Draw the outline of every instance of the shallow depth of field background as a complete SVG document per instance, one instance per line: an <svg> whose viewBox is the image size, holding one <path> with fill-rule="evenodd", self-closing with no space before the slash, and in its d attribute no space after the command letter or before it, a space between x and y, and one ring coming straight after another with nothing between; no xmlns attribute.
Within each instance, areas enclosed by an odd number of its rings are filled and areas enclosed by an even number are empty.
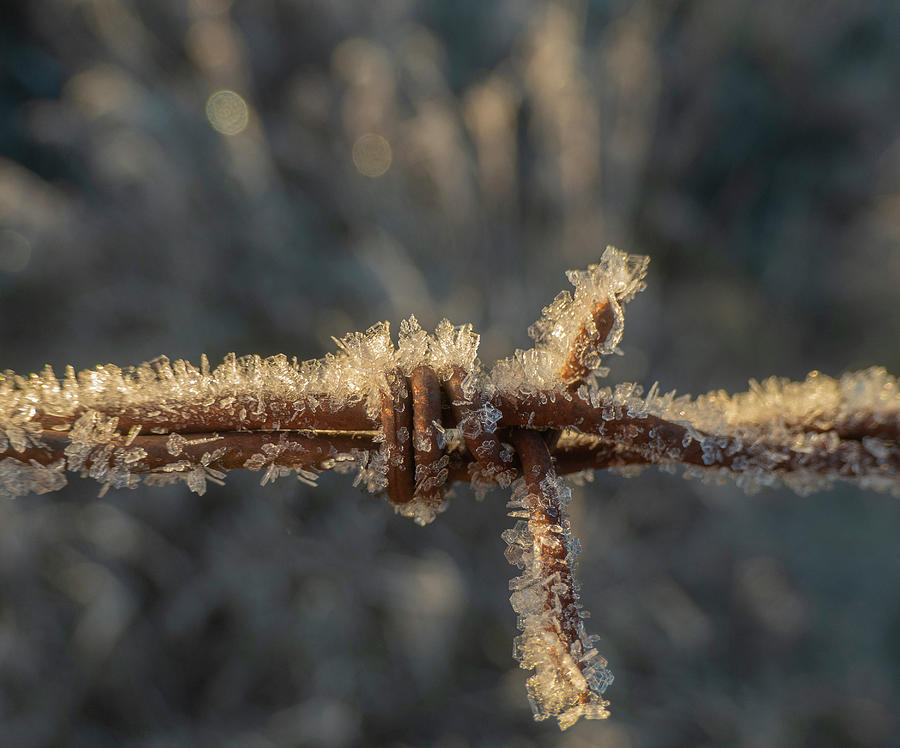
<svg viewBox="0 0 900 748"><path fill-rule="evenodd" d="M529 343L525 329L566 283L563 270L595 262L606 243L652 256L648 289L629 307L625 341L610 378L690 392L745 389L747 378L882 366L900 374L900 60L898 3L843 0L590 1L229 0L6 0L0 14L0 369L130 364L158 356L218 359L229 351L316 357L332 349L331 336L414 313L427 328L443 317L477 325L485 363ZM571 514L584 548L580 564L584 600L614 674L611 720L570 729L533 722L511 648L514 627L501 531L510 525L500 491L478 504L467 487L457 489L447 514L422 530L340 476L324 476L315 490L288 479L261 489L256 475L234 475L200 499L183 487L143 488L96 498L97 485L76 479L62 493L0 504L0 743L5 746L547 746L883 746L900 730L900 505L892 498L843 487L807 498L776 490L755 496L650 470L636 479L604 474L577 490Z"/></svg>

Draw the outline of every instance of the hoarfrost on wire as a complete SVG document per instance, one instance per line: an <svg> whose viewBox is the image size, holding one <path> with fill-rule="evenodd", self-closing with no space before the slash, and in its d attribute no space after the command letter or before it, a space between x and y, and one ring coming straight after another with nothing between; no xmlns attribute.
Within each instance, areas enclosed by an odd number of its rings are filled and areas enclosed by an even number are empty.
<svg viewBox="0 0 900 748"><path fill-rule="evenodd" d="M582 271L568 271L567 276L574 289L574 295L567 291L560 292L550 305L544 308L541 319L529 328L529 334L535 342L535 347L527 351L517 350L512 357L498 361L490 375L494 386L501 391L529 393L560 388L565 384L559 375L570 355L577 337L586 326L588 330L595 327L593 313L598 304L608 303L613 313L613 324L606 338L584 363L597 375L605 375L606 371L600 365L600 356L615 353L624 331L624 304L632 300L636 294L646 287L644 280L649 262L649 257L628 254L608 246L598 263Z"/></svg>
<svg viewBox="0 0 900 748"><path fill-rule="evenodd" d="M262 486L294 472L302 482L315 485L318 470L356 471L354 484L374 493L383 492L399 456L390 452L381 421L382 401L419 366L430 366L441 382L458 381L464 411L454 429L433 422L440 458L415 468L413 500L393 508L423 525L432 521L447 505L434 497L448 478L451 455L498 430L502 398L536 395L542 402L580 399L600 416L586 434L569 427L557 435L559 448L603 450L628 459L610 461L612 468L629 475L642 470L644 460L670 472L685 464L684 476L719 482L729 478L749 492L781 482L802 494L820 490L840 479L900 495L896 451L900 430L900 389L897 378L877 367L832 378L814 371L802 383L771 377L734 396L717 390L695 398L633 384L601 387L597 380L609 373L601 359L616 352L624 331L624 305L643 289L649 259L607 248L597 265L567 274L575 292L560 292L529 331L535 346L498 362L487 372L478 357L480 339L471 326L441 321L432 334L422 329L414 316L401 322L396 346L386 321L335 340L337 351L319 360L300 362L295 358L228 355L214 370L204 354L198 367L163 356L133 368L105 365L77 373L69 366L59 380L50 366L25 378L9 371L0 376L0 497L56 491L66 485L65 470L97 479L102 489L135 487L141 479L152 485L180 482L202 496L210 481L221 485L226 475L219 464L228 449L213 430L271 432L271 439L241 463L243 468L260 471ZM609 716L602 695L613 677L587 634L572 569L578 550L565 510L571 492L552 470L533 494L522 477L515 482L509 508L517 526L503 533L509 560L523 571L510 585L520 631L514 653L523 668L534 670L527 687L536 719L556 717L563 730L579 719ZM376 449L339 452L334 448L311 469L291 464L290 455L303 450L289 435L321 425L320 415L358 406L367 415ZM499 463L490 463L497 442L477 446L468 472L477 492L492 480L507 488L515 475L512 447L501 442ZM164 436L166 461L149 470L140 434ZM396 441L431 452L431 442L401 426ZM64 456L45 465L48 447L51 441ZM532 410L525 426L531 428L536 414Z"/></svg>
<svg viewBox="0 0 900 748"><path fill-rule="evenodd" d="M169 434L167 448L173 462L147 479L159 483L167 472L182 472L192 490L204 490L207 479L221 480L214 466L180 460L183 447L196 442L179 432L200 422L212 409L231 430L254 429L268 407L275 411L273 430L303 415L311 421L325 400L337 407L362 404L375 429L380 422L379 409L393 371L407 376L419 365L431 366L442 381L461 369L463 396L470 402L478 392L482 398L455 429L439 429L439 445L446 453L462 449L462 438L495 431L500 414L490 400L499 394L561 393L565 398L578 397L599 410L606 421L660 418L686 429L680 449L653 435L636 450L659 464L677 460L697 442L706 467L691 467L690 474L719 470L718 462L740 447L728 472L750 491L779 479L804 493L823 484L822 471L784 470L788 455L843 450L851 459L826 480L854 480L880 490L899 491L893 464L884 458L885 444L873 437L851 443L841 436L874 425L895 440L900 430L900 388L895 377L878 367L833 378L814 371L801 383L775 378L750 383L749 392L732 395L717 390L693 399L652 386L646 396L636 383L601 388L591 376L569 393L560 373L581 331L597 331L593 313L598 304L609 304L613 320L606 337L594 340L583 361L597 377L606 373L600 357L616 351L624 330L624 305L644 288L648 259L609 248L595 266L567 273L575 291L560 293L530 330L536 347L500 361L488 373L478 358L479 337L469 325L456 326L443 319L432 334L423 330L414 316L401 322L396 347L386 321L336 340L338 351L319 360L302 362L282 356L228 356L214 370L203 355L199 367L161 357L136 367L101 366L77 373L69 366L60 381L50 367L24 378L9 371L0 378L0 451L13 459L28 449L44 447L43 428L67 433L66 469L96 478L105 488L136 486L142 452L131 444L139 433ZM359 470L358 484L378 493L386 485L387 458L375 454L352 460ZM262 478L265 483L287 474L292 468L269 461ZM402 511L423 522L433 518L435 512L415 502ZM24 458L6 472L36 469Z"/></svg>
<svg viewBox="0 0 900 748"><path fill-rule="evenodd" d="M298 480L306 485L317 486L317 472L297 467L290 467L277 464L276 460L287 450L297 445L289 440L284 439L277 442L264 443L261 447L262 452L254 454L244 462L243 467L248 470L257 471L265 469L260 480L260 485L264 486L290 474L296 473Z"/></svg>
<svg viewBox="0 0 900 748"><path fill-rule="evenodd" d="M536 671L526 682L529 698L536 721L556 717L561 729L565 730L580 718L601 719L608 717L607 702L601 696L614 679L605 659L599 655L584 627L587 612L581 606L571 570L580 547L571 532L566 507L571 497L571 490L552 471L540 485L540 495L531 495L523 477L513 484L512 497L508 505L510 516L518 520L513 528L503 532L502 537L508 544L506 555L508 561L524 571L510 582L512 608L517 613L520 632L514 643L514 654L522 668ZM548 524L535 516L534 505L558 509L556 524Z"/></svg>
<svg viewBox="0 0 900 748"><path fill-rule="evenodd" d="M62 458L51 464L46 466L32 460L29 464L11 458L0 460L0 498L13 498L30 493L43 494L59 490L65 486L67 482L64 472L66 461Z"/></svg>
<svg viewBox="0 0 900 748"><path fill-rule="evenodd" d="M638 416L649 414L675 422L687 422L700 432L757 438L765 436L776 442L781 442L801 429L813 428L820 432L849 431L868 418L875 424L892 429L896 433L900 428L900 387L897 380L882 367L872 367L862 371L845 373L838 380L813 370L802 383L772 376L761 383L750 379L748 392L731 395L719 389L693 399L688 396L675 398L674 391L660 397L654 389L643 401L633 396L615 396L616 405L630 408Z"/></svg>
<svg viewBox="0 0 900 748"><path fill-rule="evenodd" d="M780 483L803 495L830 487L836 481L850 481L867 488L900 495L900 483L885 440L870 436L859 439L856 434L877 431L895 441L900 431L900 383L881 366L832 378L814 370L800 383L773 376L760 383L751 379L748 391L732 395L720 390L693 398L670 391L662 395L655 383L645 397L642 387L631 383L609 388L583 385L576 394L600 410L603 419L611 423L627 419L633 432L643 432L642 419L655 419L684 428L680 449L655 434L651 426L646 427L649 437L635 448L660 467L668 460L680 464L689 448L699 444L704 466L689 466L684 473L689 477L701 477L709 470L711 480L732 479L750 493ZM819 464L813 470L807 463L830 455L841 458L831 465ZM731 463L723 469L723 459Z"/></svg>
<svg viewBox="0 0 900 748"><path fill-rule="evenodd" d="M457 366L467 372L466 386L473 391L484 374L476 355L480 339L470 325L455 326L444 319L432 335L424 332L414 317L402 323L398 346L394 347L388 322L377 324L364 333L353 332L336 341L338 351L319 360L300 362L281 355L269 357L229 355L213 370L204 354L199 367L161 357L133 368L104 365L77 373L69 366L60 381L50 366L26 378L9 371L0 377L0 452L21 453L30 448L42 447L43 421L51 421L50 429L68 434L65 468L96 478L106 487L134 487L141 478L132 472L143 455L137 448L127 449L142 427L132 427L123 441L118 428L119 422L165 423L165 427L145 426L145 433L170 433L165 447L174 460L157 472L145 476L148 483L158 484L178 480L170 475L178 472L192 491L203 493L207 480L222 481L221 472L208 464L194 464L179 458L185 445L199 443L177 432L201 420L213 408L236 430L252 427L252 419L274 402L283 409L285 422L296 415L315 410L324 398L337 407L362 403L372 421L377 423L382 394L387 389L387 374L399 368L407 376L416 365L429 365L445 380ZM359 467L358 484L375 493L385 489L387 465L382 455L356 455L349 461ZM19 478L5 480L6 493L17 495L47 485L41 469L15 458L4 474L20 476L37 470L32 482ZM488 404L479 420L480 427L491 430L499 415ZM293 469L269 463L262 481L273 481ZM314 482L314 472L297 473L301 481Z"/></svg>

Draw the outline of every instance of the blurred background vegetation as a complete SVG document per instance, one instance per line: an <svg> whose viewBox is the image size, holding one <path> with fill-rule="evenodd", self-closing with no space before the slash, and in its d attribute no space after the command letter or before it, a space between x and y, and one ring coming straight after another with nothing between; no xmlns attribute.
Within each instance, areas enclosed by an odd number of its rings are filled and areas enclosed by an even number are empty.
<svg viewBox="0 0 900 748"><path fill-rule="evenodd" d="M652 256L648 290L630 306L623 351L610 377L691 392L746 389L746 378L881 366L900 373L900 99L900 4L875 0L584 0L566 1L328 0L4 0L0 13L0 370L138 363L160 354L192 359L235 352L316 357L333 348L329 337L414 313L427 328L443 317L477 325L485 363L527 344L526 328L565 283L563 270L595 261L607 243ZM182 487L147 488L96 499L96 485L78 481L57 496L30 497L0 506L0 729L3 746L567 746L882 746L896 740L900 702L900 512L896 500L843 487L804 499L779 490L748 498L736 490L649 471L633 480L605 474L576 492L572 518L583 543L583 596L614 673L611 720L570 729L533 723L511 652L514 628L500 531L510 525L500 492L478 504L464 487L437 523L421 530L339 476L324 476L316 490L287 480L260 489L253 475L236 476L200 499Z"/></svg>

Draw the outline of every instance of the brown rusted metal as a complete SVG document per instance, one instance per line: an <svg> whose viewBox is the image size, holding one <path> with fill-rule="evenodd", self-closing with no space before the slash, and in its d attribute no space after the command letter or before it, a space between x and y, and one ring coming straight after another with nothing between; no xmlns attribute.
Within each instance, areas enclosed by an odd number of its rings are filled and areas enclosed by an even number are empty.
<svg viewBox="0 0 900 748"><path fill-rule="evenodd" d="M414 475L412 445L413 424L412 415L412 398L404 376L397 370L388 375L389 390L383 393L381 410L382 430L387 460L387 492L391 501L396 504L404 504L412 500L414 495Z"/></svg>
<svg viewBox="0 0 900 748"><path fill-rule="evenodd" d="M267 463L284 467L326 471L354 455L379 449L379 444L371 433L319 433L282 431L278 432L223 432L190 434L177 457L173 457L168 447L169 435L152 435L138 436L130 442L129 447L143 449L146 455L129 468L132 473L142 474L156 471L179 459L199 465L204 454L225 446L225 452L208 465L219 470L247 469L247 460L264 453L263 447L268 444L279 445L278 453ZM622 453L613 446L599 443L561 448L553 453L558 475L562 475L597 469L649 463L641 455ZM66 432L44 431L38 437L45 447L31 447L20 453L10 449L0 454L0 459L12 458L26 463L51 464L64 457L69 440ZM469 454L458 453L450 456L447 482L471 482L473 473L481 466ZM509 480L520 473L517 460L511 456L507 473ZM479 482L494 484L498 482L496 473L479 473ZM84 467L90 467L94 462L88 457Z"/></svg>
<svg viewBox="0 0 900 748"><path fill-rule="evenodd" d="M569 541L552 458L545 442L539 433L525 429L510 429L510 440L518 455L527 490L528 527L532 534L534 558L540 569L536 577L541 580L541 593L544 598L543 609L551 612L551 624L544 630L550 635L559 639L562 645L561 650L568 653L576 650L582 643L583 627L579 610L579 599L571 568ZM579 698L581 703L588 703L591 694L586 687ZM562 662L556 662L561 677L566 677L565 668ZM548 647L548 654L555 657L555 649Z"/></svg>
<svg viewBox="0 0 900 748"><path fill-rule="evenodd" d="M512 456L502 445L496 433L480 430L476 433L469 429L463 429L462 434L465 445L473 460L471 473L467 479L485 483L502 482L508 483L515 474L515 466ZM466 423L484 403L483 398L478 393L471 399L466 397L462 385L467 373L459 366L453 368L452 375L445 385L452 412L457 426Z"/></svg>
<svg viewBox="0 0 900 748"><path fill-rule="evenodd" d="M256 456L265 455L264 445L277 445L279 449L273 451L273 457L265 464L324 471L333 467L337 459L348 459L350 455L377 449L378 445L370 433L350 434L341 433L312 435L308 432L281 431L277 432L225 432L192 434L178 445L177 454L173 454L169 435L140 435L126 443L128 448L143 450L144 455L128 469L137 474L153 472L180 460L199 465L205 453L212 453L224 446L224 452L207 466L222 470L246 469L248 460ZM9 450L0 454L0 459L10 457L24 462L48 465L65 456L65 448L70 444L67 432L44 431L38 437L45 447L31 447L20 453ZM127 446L123 436L115 440L116 446ZM94 458L88 457L85 462L86 469L92 466Z"/></svg>
<svg viewBox="0 0 900 748"><path fill-rule="evenodd" d="M621 445L633 453L641 454L649 464L677 463L702 467L720 467L742 472L747 460L755 460L758 454L764 451L770 456L773 470L787 472L804 470L814 472L834 472L847 475L882 464L896 468L900 463L900 445L888 443L884 447L886 455L880 458L855 439L841 439L832 448L810 451L805 447L793 448L783 444L756 440L751 443L729 436L699 434L701 438L711 439L711 445L704 451L703 446L686 427L651 415L629 416L624 408L608 406L594 407L580 397L539 393L531 395L512 397L501 393L492 403L501 411L503 425L545 429L573 428L585 433L595 434L608 443Z"/></svg>
<svg viewBox="0 0 900 748"><path fill-rule="evenodd" d="M91 409L110 417L118 417L118 430L125 433L135 426L141 426L144 433L206 433L218 431L262 431L295 430L365 431L378 429L380 424L369 417L363 400L350 403L335 403L327 393L305 395L295 400L280 400L265 398L236 397L227 409L214 404L206 406L188 405L179 401L154 402L152 408L129 407L121 410L99 407ZM43 413L38 419L47 428L64 426L73 423L85 412L86 408L79 408L71 415L65 416Z"/></svg>
<svg viewBox="0 0 900 748"><path fill-rule="evenodd" d="M449 479L495 483L500 475L505 483L515 474L515 466L498 437L508 426L529 427L545 431L571 428L596 435L596 446L550 450L558 456L560 473L634 464L680 464L701 467L719 467L741 473L745 460L764 448L772 460L772 472L781 473L804 471L852 475L862 469L900 469L900 446L878 429L892 426L861 417L833 430L840 440L828 450L791 449L783 444L742 444L733 438L711 435L719 447L705 451L684 426L652 416L634 416L593 407L577 396L545 393L523 396L497 395L491 403L502 412L497 433L463 437L471 459L465 462L468 472L464 477L457 472L461 461L454 459ZM412 441L414 408L404 379L392 376L392 394L381 402L389 460L389 494L392 500L409 501L414 493L415 466ZM158 466L173 459L160 450L171 432L192 440L216 432L224 438L216 445L227 446L227 456L220 469L240 469L247 449L259 450L260 446L296 432L290 430L184 431L170 423L171 431L159 436L143 433L133 444L137 446L150 445L159 457ZM321 422L306 421L322 429L343 422L355 427L345 431L358 450L374 450L372 421L356 406L330 413ZM40 438L47 448L32 448L18 454L10 446L0 457L50 464L62 457L68 432L46 429ZM444 384L451 407L444 424L451 428L465 419L475 405L466 401L460 386L465 373L459 370ZM339 433L303 432L302 443L310 445L322 439L324 450L344 437ZM874 454L862 440L872 435L881 439L881 455ZM313 457L299 456L297 466L308 466ZM40 416L41 424L50 425L59 419ZM280 463L287 465L293 454L289 449ZM405 427L407 438L401 442L397 432ZM160 415L150 421L159 429ZM368 436L351 436L356 432L369 432Z"/></svg>
<svg viewBox="0 0 900 748"><path fill-rule="evenodd" d="M583 324L572 345L568 359L560 371L560 378L574 392L595 366L590 366L588 361L589 357L599 357L599 349L603 346L611 331L615 321L615 317L611 306L607 300L595 305L592 310L591 319Z"/></svg>
<svg viewBox="0 0 900 748"><path fill-rule="evenodd" d="M900 470L900 420L878 419L866 412L850 414L827 428L815 422L785 428L810 437L827 434L821 445L805 443L746 441L734 436L702 434L679 423L634 412L608 402L591 403L576 392L616 321L609 302L594 307L591 323L584 324L560 373L566 387L528 394L499 392L488 403L484 391L463 391L468 372L456 366L442 384L429 366L416 367L407 381L399 370L389 371L378 420L370 416L362 399L339 403L326 393L306 393L294 399L244 395L203 406L170 399L148 405L98 411L118 420L117 428L122 437L138 425L142 434L133 444L149 451L146 462L128 468L135 472L152 471L173 459L160 447L172 433L193 442L217 432L227 453L216 463L219 469L239 469L261 445L296 438L303 448L285 450L276 465L309 467L347 434L359 450L376 450L373 437L380 429L388 464L387 493L394 503L407 503L416 496L429 503L440 502L443 465L436 424L444 428L459 427L468 455L450 455L449 479L506 485L517 473L516 461L504 440L511 427L540 430L549 452L557 456L559 473L637 464L679 464L704 468L723 468L739 474L765 454L769 472L779 474L799 471L848 476ZM66 416L39 411L34 419L43 429L43 448L32 447L19 454L10 446L0 457L49 464L63 457L68 428L86 411L83 407ZM595 435L592 444L559 448L557 442L565 429ZM480 408L495 407L501 414L494 433L475 426ZM200 460L205 450L186 449L184 460Z"/></svg>
<svg viewBox="0 0 900 748"><path fill-rule="evenodd" d="M413 447L415 478L415 497L435 506L441 502L441 489L447 474L442 472L443 466L440 461L443 454L439 441L437 425L441 424L441 389L439 381L433 369L427 366L419 366L412 371L410 377L410 386L412 390L413 416Z"/></svg>

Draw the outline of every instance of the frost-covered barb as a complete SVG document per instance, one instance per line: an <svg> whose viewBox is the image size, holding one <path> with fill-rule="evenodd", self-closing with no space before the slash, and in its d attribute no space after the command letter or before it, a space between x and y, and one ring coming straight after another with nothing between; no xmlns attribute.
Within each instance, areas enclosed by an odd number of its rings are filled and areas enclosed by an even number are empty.
<svg viewBox="0 0 900 748"><path fill-rule="evenodd" d="M601 366L601 357L615 352L624 332L624 305L646 286L644 280L650 258L625 253L608 247L599 264L582 271L568 271L567 276L575 292L561 291L549 306L545 307L541 318L528 329L536 346L526 351L517 350L513 356L497 362L491 371L491 381L498 390L524 393L558 389L562 386L577 386L593 373L604 377L609 370Z"/></svg>
<svg viewBox="0 0 900 748"><path fill-rule="evenodd" d="M550 453L542 436L532 430L512 429L510 437L520 459L523 476L516 482L509 505L510 515L518 520L514 528L502 534L508 545L506 559L525 571L510 583L512 605L518 616L518 626L522 633L515 640L514 653L523 668L536 670L526 684L536 721L556 716L561 729L565 729L582 717L602 719L609 716L602 694L613 680L605 659L601 658L584 628L584 617L572 568L580 546L571 532L565 510L572 492L555 473Z"/></svg>
<svg viewBox="0 0 900 748"><path fill-rule="evenodd" d="M101 366L77 374L68 366L60 380L48 365L40 374L0 376L0 497L53 492L65 486L67 471L96 479L105 490L182 481L197 494L237 469L260 471L262 485L291 474L310 484L321 470L355 471L355 484L388 497L397 512L425 525L446 508L445 487L455 481L471 483L479 492L492 485L513 486L512 512L519 524L505 535L510 559L524 568L511 599L522 629L515 650L523 667L535 670L528 688L537 720L556 715L563 730L580 717L601 718L608 715L602 693L612 678L584 630L572 566L577 545L564 514L569 492L558 476L597 469L657 466L707 480L732 479L749 491L781 482L804 494L844 480L900 496L900 387L896 378L879 367L834 378L813 371L802 383L771 378L736 396L717 391L694 399L632 384L603 387L603 357L616 352L624 330L624 305L644 288L648 259L607 248L597 265L567 274L575 290L559 294L529 331L536 344L485 369L478 357L479 337L470 325L455 326L445 320L430 334L412 317L401 322L396 345L386 322L336 340L337 353L303 363L286 357L229 356L214 369L203 355L199 366L162 357L136 367Z"/></svg>

